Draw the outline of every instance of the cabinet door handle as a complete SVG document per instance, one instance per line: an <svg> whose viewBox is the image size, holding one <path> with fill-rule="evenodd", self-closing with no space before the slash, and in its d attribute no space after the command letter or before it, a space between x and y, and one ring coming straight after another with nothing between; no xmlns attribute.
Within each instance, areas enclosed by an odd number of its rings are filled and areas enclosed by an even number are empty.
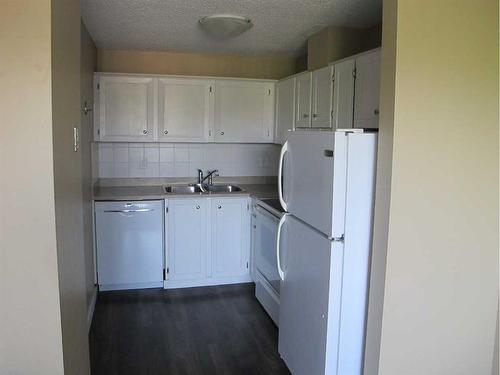
<svg viewBox="0 0 500 375"><path fill-rule="evenodd" d="M222 131L221 130L220 135L224 135L224 132Z"/></svg>
<svg viewBox="0 0 500 375"><path fill-rule="evenodd" d="M200 209L200 205L196 205L196 209Z"/></svg>
<svg viewBox="0 0 500 375"><path fill-rule="evenodd" d="M222 207L223 206L219 205L218 204L217 209L221 209Z"/></svg>
<svg viewBox="0 0 500 375"><path fill-rule="evenodd" d="M167 135L168 134L168 130L164 130L164 134Z"/></svg>
<svg viewBox="0 0 500 375"><path fill-rule="evenodd" d="M303 118L307 118L310 116L306 113L304 113L303 116Z"/></svg>
<svg viewBox="0 0 500 375"><path fill-rule="evenodd" d="M375 115L379 115L379 109L375 109L374 112Z"/></svg>
<svg viewBox="0 0 500 375"><path fill-rule="evenodd" d="M317 118L318 116L318 114L313 114L312 116L313 118Z"/></svg>
<svg viewBox="0 0 500 375"><path fill-rule="evenodd" d="M148 132L148 130L144 129L143 131L144 132L142 133L146 135Z"/></svg>

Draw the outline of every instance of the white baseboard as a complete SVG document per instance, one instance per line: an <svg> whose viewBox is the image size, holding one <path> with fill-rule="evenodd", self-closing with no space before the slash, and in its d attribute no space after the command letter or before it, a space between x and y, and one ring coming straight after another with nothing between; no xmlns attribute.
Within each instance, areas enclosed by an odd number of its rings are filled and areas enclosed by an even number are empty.
<svg viewBox="0 0 500 375"><path fill-rule="evenodd" d="M242 276L224 277L203 279L197 280L164 280L164 289L168 289L185 288L194 287L209 286L222 285L242 283L252 282L252 277L248 274Z"/></svg>
<svg viewBox="0 0 500 375"><path fill-rule="evenodd" d="M97 297L97 288L94 288L94 289L90 303L88 307L87 318L87 323L88 331L90 331L91 326L95 308Z"/></svg>

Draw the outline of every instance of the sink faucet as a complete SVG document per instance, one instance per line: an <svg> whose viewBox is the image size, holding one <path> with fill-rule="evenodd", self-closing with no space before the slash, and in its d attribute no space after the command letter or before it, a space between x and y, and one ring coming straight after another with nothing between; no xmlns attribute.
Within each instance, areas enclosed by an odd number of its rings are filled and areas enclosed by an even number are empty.
<svg viewBox="0 0 500 375"><path fill-rule="evenodd" d="M219 171L217 170L207 171L207 172L206 176L203 175L203 171L200 169L198 169L198 185L203 185L203 182L208 179L208 185L212 185L213 183L213 175L218 176L217 172Z"/></svg>
<svg viewBox="0 0 500 375"><path fill-rule="evenodd" d="M218 171L218 170L214 169L216 170L208 171L207 172L207 176L204 178L207 179L208 177L208 185L213 185L213 176L219 176Z"/></svg>
<svg viewBox="0 0 500 375"><path fill-rule="evenodd" d="M204 172L200 169L198 169L198 184L201 185L204 180L203 173Z"/></svg>

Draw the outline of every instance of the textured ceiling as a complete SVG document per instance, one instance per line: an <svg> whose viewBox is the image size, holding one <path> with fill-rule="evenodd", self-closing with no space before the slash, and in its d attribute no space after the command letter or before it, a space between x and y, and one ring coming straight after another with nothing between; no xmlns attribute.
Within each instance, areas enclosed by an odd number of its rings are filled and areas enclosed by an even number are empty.
<svg viewBox="0 0 500 375"><path fill-rule="evenodd" d="M254 54L284 53L297 55L305 51L306 38L314 31L328 25L355 27L369 27L381 23L382 0L147 0L82 0L82 15L84 22L98 47L105 49L162 50L195 51L223 53ZM250 17L254 24L253 28L239 36L228 40L217 40L205 34L200 28L197 21L204 16L213 14L234 14Z"/></svg>

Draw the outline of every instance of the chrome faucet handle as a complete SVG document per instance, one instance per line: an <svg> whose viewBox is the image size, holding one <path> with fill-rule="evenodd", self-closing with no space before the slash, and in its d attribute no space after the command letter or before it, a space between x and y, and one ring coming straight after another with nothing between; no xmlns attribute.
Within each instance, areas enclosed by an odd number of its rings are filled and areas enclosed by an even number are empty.
<svg viewBox="0 0 500 375"><path fill-rule="evenodd" d="M203 175L203 171L200 169L198 169L198 184L202 184L204 179Z"/></svg>
<svg viewBox="0 0 500 375"><path fill-rule="evenodd" d="M208 183L209 185L213 185L213 176L219 176L218 171L216 168L215 170L209 171L207 171L207 176L204 178L208 178Z"/></svg>

